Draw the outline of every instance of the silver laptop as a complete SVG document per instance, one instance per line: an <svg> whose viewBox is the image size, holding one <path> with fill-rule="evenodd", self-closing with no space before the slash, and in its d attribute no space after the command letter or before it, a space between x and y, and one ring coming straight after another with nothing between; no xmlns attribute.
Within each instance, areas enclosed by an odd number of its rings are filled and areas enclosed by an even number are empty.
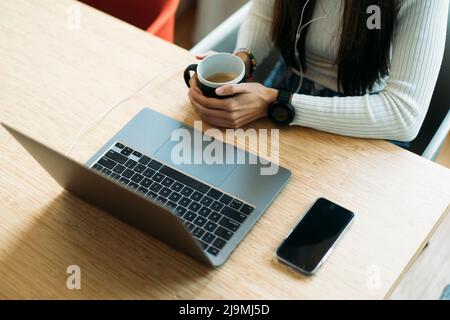
<svg viewBox="0 0 450 320"><path fill-rule="evenodd" d="M84 165L78 163L37 141L4 124L2 124L54 179L66 190L84 200L106 211L112 215L144 231L184 253L203 263L215 267L222 265L258 220L290 178L291 173L285 168L277 167L276 173L271 175L261 174L263 168L274 165L259 158L255 164L239 164L234 161L223 161L230 164L184 163L174 158L172 151L180 142L173 139L173 132L187 132L193 137L203 137L203 133L150 109L143 109L111 139ZM252 155L233 146L211 139L200 139L201 143L190 143L188 151L192 154L202 150L212 142L219 144L225 154L234 154L234 159L249 159Z"/></svg>

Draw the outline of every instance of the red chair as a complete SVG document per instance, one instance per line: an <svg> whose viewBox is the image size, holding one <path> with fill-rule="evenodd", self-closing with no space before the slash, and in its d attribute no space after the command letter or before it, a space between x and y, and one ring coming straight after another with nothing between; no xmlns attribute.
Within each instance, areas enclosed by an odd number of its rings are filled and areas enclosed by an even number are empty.
<svg viewBox="0 0 450 320"><path fill-rule="evenodd" d="M82 2L129 23L135 26L170 42L173 42L174 36L175 14L179 4L180 0L80 0Z"/></svg>

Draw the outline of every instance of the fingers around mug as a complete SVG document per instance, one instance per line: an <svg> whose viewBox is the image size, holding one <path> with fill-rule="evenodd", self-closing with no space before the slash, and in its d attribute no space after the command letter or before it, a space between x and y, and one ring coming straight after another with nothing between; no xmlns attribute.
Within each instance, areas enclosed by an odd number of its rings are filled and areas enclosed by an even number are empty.
<svg viewBox="0 0 450 320"><path fill-rule="evenodd" d="M194 76L193 75L189 81L189 84L190 88L196 91L201 93L200 86L199 88L198 82L198 78L196 74Z"/></svg>
<svg viewBox="0 0 450 320"><path fill-rule="evenodd" d="M202 92L198 86L197 85L196 87L194 83L189 89L189 93L195 101L199 102L202 96L203 98L204 96Z"/></svg>
<svg viewBox="0 0 450 320"><path fill-rule="evenodd" d="M220 128L231 128L233 125L231 120L230 122L230 115L228 114L221 114L222 111L218 110L213 110L206 108L202 107L202 106L195 102L193 102L193 105L196 112L200 117L202 120L210 124Z"/></svg>
<svg viewBox="0 0 450 320"><path fill-rule="evenodd" d="M190 95L191 102L194 108L202 117L205 116L209 118L219 119L222 121L226 120L229 118L229 114L223 110L211 109L204 106L200 103L194 98L191 92Z"/></svg>
<svg viewBox="0 0 450 320"><path fill-rule="evenodd" d="M191 64L185 69L184 74L184 79L187 86L190 87L191 73L192 72L197 72L197 69L198 65L196 64Z"/></svg>
<svg viewBox="0 0 450 320"><path fill-rule="evenodd" d="M220 96L230 96L235 94L250 93L252 89L252 88L251 84L246 83L243 83L239 84L225 85L216 89L216 94Z"/></svg>
<svg viewBox="0 0 450 320"><path fill-rule="evenodd" d="M222 99L210 98L203 95L203 93L197 91L193 93L193 98L201 105L205 107L210 109L225 110L229 110L230 108L230 101L227 100L229 99Z"/></svg>

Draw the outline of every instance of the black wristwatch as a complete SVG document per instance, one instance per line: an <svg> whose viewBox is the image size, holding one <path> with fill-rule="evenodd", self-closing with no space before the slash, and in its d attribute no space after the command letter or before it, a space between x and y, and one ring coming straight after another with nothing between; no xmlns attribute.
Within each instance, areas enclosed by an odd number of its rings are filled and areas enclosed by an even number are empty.
<svg viewBox="0 0 450 320"><path fill-rule="evenodd" d="M295 115L295 110L291 104L292 97L293 93L287 90L280 89L276 101L271 105L270 105L267 112L268 118L272 120L275 124L280 125L288 125L294 121Z"/></svg>

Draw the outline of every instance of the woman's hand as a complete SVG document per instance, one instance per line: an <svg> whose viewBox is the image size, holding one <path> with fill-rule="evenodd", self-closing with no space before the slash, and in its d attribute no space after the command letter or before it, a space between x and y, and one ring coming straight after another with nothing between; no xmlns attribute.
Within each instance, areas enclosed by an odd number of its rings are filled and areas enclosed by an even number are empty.
<svg viewBox="0 0 450 320"><path fill-rule="evenodd" d="M239 128L249 123L266 116L268 107L276 100L278 93L276 89L267 88L258 83L247 83L223 86L216 89L217 96L226 96L233 95L232 97L221 99L209 98L204 96L198 86L197 79L195 75L190 81L190 87L188 95L193 107L203 120L212 125L225 128Z"/></svg>

